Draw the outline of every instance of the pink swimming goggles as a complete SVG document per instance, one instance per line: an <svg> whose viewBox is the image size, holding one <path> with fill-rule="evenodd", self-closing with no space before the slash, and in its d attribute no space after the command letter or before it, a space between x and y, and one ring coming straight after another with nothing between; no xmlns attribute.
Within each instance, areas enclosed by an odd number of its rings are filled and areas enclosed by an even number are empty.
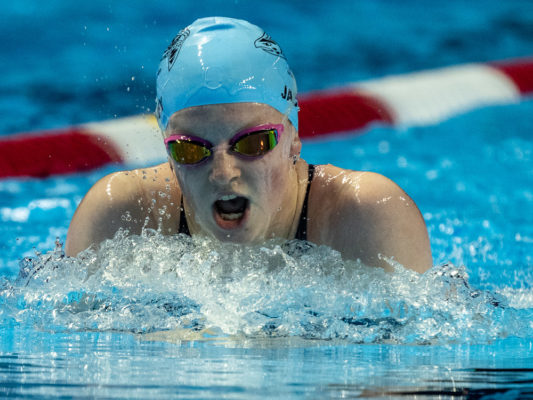
<svg viewBox="0 0 533 400"><path fill-rule="evenodd" d="M250 128L238 133L229 140L230 151L247 159L252 159L260 157L272 150L278 143L284 128L282 124L266 124ZM177 163L187 165L192 165L201 163L211 157L214 145L208 141L198 137L180 134L174 134L164 140L168 153Z"/></svg>

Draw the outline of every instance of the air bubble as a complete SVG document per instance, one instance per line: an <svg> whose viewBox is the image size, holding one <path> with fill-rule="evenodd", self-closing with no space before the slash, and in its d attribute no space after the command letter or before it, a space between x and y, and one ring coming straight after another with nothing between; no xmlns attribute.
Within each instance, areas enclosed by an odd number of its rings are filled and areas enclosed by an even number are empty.
<svg viewBox="0 0 533 400"><path fill-rule="evenodd" d="M128 211L127 211L121 216L121 220L129 222L133 219L132 218L131 213Z"/></svg>

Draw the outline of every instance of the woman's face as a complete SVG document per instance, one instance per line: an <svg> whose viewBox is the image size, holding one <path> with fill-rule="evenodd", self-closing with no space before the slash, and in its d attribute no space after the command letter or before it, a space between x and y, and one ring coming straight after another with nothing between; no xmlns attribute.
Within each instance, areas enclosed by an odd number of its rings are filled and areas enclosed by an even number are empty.
<svg viewBox="0 0 533 400"><path fill-rule="evenodd" d="M205 161L196 165L183 165L170 160L182 190L188 211L193 216L188 218L191 230L215 237L220 240L241 243L250 243L259 242L270 237L287 235L293 220L296 206L297 185L292 156L299 155L301 145L294 128L284 115L267 105L256 103L231 103L193 107L178 111L171 118L165 133L166 137L177 134L194 136L210 142L213 146L211 157ZM278 144L270 151L257 158L244 158L230 151L229 140L238 133L250 128L267 124L283 124L283 131L280 135Z"/></svg>

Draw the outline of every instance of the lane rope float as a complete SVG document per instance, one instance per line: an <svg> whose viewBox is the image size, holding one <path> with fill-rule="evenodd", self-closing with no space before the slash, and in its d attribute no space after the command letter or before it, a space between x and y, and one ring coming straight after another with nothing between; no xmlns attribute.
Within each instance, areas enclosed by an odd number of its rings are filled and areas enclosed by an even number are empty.
<svg viewBox="0 0 533 400"><path fill-rule="evenodd" d="M299 95L300 115L300 137L304 139L317 138L330 134L360 133L372 123L403 127L431 125L480 107L517 103L524 97L533 95L533 57L502 62L479 64L469 64L382 78L350 84L340 88L310 92ZM164 161L166 155L154 115L142 115L86 124L60 129L11 135L0 137L0 178L21 177L43 177L92 170L113 162L134 165L147 165Z"/></svg>

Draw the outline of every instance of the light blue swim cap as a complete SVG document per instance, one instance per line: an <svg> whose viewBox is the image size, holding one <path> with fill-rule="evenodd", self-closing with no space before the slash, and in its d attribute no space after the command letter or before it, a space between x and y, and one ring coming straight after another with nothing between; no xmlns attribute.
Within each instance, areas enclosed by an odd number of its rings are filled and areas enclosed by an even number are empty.
<svg viewBox="0 0 533 400"><path fill-rule="evenodd" d="M161 130L165 129L172 114L184 108L203 105L244 102L257 102L269 105L288 117L294 127L298 130L298 113L296 81L278 44L269 37L262 29L243 20L221 17L210 17L196 20L193 24L184 29L174 38L161 59L157 76L156 114Z"/></svg>

